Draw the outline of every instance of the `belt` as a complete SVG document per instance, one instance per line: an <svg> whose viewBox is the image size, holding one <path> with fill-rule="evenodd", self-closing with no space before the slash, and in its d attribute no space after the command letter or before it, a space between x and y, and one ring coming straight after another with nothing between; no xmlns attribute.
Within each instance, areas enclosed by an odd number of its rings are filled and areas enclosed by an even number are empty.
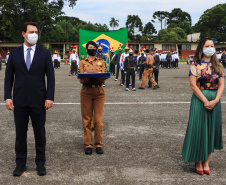
<svg viewBox="0 0 226 185"><path fill-rule="evenodd" d="M153 68L153 66L149 65L147 65L146 68Z"/></svg>
<svg viewBox="0 0 226 185"><path fill-rule="evenodd" d="M90 85L92 84L83 84L83 86L92 88L96 88L100 86L102 86L102 84Z"/></svg>
<svg viewBox="0 0 226 185"><path fill-rule="evenodd" d="M133 69L134 69L134 67L128 67L126 68Z"/></svg>

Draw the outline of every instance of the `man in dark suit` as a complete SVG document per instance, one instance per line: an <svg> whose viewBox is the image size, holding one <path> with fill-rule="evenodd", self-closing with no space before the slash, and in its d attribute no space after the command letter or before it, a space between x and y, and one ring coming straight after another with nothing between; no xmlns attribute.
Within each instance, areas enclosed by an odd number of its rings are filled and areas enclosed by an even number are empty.
<svg viewBox="0 0 226 185"><path fill-rule="evenodd" d="M15 145L16 159L16 167L12 174L15 176L19 176L26 170L27 150L27 134L29 118L30 117L32 122L35 138L36 155L35 162L37 166L36 170L37 170L39 176L46 175L45 162L45 151L46 141L45 130L46 110L52 107L54 99L55 81L54 72L51 55L49 51L37 45L38 35L37 23L29 22L23 25L22 34L24 38L24 44L17 48L11 50L5 73L4 96L7 109L14 111L14 116L16 131L16 141ZM46 89L45 75L47 78L47 87ZM13 98L12 95L12 88L13 90Z"/></svg>

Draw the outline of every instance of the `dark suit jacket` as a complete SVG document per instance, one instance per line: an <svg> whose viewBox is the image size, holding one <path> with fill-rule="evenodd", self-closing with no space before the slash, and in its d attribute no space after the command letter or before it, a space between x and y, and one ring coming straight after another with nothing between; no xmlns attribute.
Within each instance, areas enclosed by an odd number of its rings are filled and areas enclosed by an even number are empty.
<svg viewBox="0 0 226 185"><path fill-rule="evenodd" d="M154 64L153 65L157 67L153 70L155 70L159 69L160 64L160 60L159 55L155 55L154 58Z"/></svg>
<svg viewBox="0 0 226 185"><path fill-rule="evenodd" d="M28 72L24 58L24 54L23 45L10 51L10 54L5 73L4 95L4 99L12 99L15 107L43 107L46 99L54 101L55 81L54 72L51 55L48 50L36 45L36 48L30 69ZM47 86L46 88L45 75L47 78ZM12 88L13 90L13 99L12 97Z"/></svg>

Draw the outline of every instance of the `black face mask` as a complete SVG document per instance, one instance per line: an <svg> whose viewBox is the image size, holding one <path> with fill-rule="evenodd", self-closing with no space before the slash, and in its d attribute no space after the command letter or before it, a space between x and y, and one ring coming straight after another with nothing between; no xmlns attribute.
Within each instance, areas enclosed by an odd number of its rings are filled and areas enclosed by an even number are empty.
<svg viewBox="0 0 226 185"><path fill-rule="evenodd" d="M121 51L118 52L121 53Z"/></svg>
<svg viewBox="0 0 226 185"><path fill-rule="evenodd" d="M144 56L143 52L141 55Z"/></svg>
<svg viewBox="0 0 226 185"><path fill-rule="evenodd" d="M102 50L98 50L99 53L102 53Z"/></svg>
<svg viewBox="0 0 226 185"><path fill-rule="evenodd" d="M93 56L95 56L97 51L96 49L87 49L87 51L88 55Z"/></svg>
<svg viewBox="0 0 226 185"><path fill-rule="evenodd" d="M132 52L131 54L130 52L129 56L133 56Z"/></svg>
<svg viewBox="0 0 226 185"><path fill-rule="evenodd" d="M126 48L125 52L127 53L128 51Z"/></svg>

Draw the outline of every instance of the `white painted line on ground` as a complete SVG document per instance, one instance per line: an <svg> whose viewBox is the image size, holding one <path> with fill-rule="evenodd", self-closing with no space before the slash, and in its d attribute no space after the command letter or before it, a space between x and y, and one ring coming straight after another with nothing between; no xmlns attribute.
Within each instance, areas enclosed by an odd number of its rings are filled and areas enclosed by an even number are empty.
<svg viewBox="0 0 226 185"><path fill-rule="evenodd" d="M190 104L190 102L117 102L113 103L105 103L105 105L138 105L136 104L143 105L141 104L146 105L151 105L166 104ZM54 105L80 105L80 103L54 103ZM5 103L0 103L0 105L5 105ZM220 103L225 104L226 102L222 102Z"/></svg>

